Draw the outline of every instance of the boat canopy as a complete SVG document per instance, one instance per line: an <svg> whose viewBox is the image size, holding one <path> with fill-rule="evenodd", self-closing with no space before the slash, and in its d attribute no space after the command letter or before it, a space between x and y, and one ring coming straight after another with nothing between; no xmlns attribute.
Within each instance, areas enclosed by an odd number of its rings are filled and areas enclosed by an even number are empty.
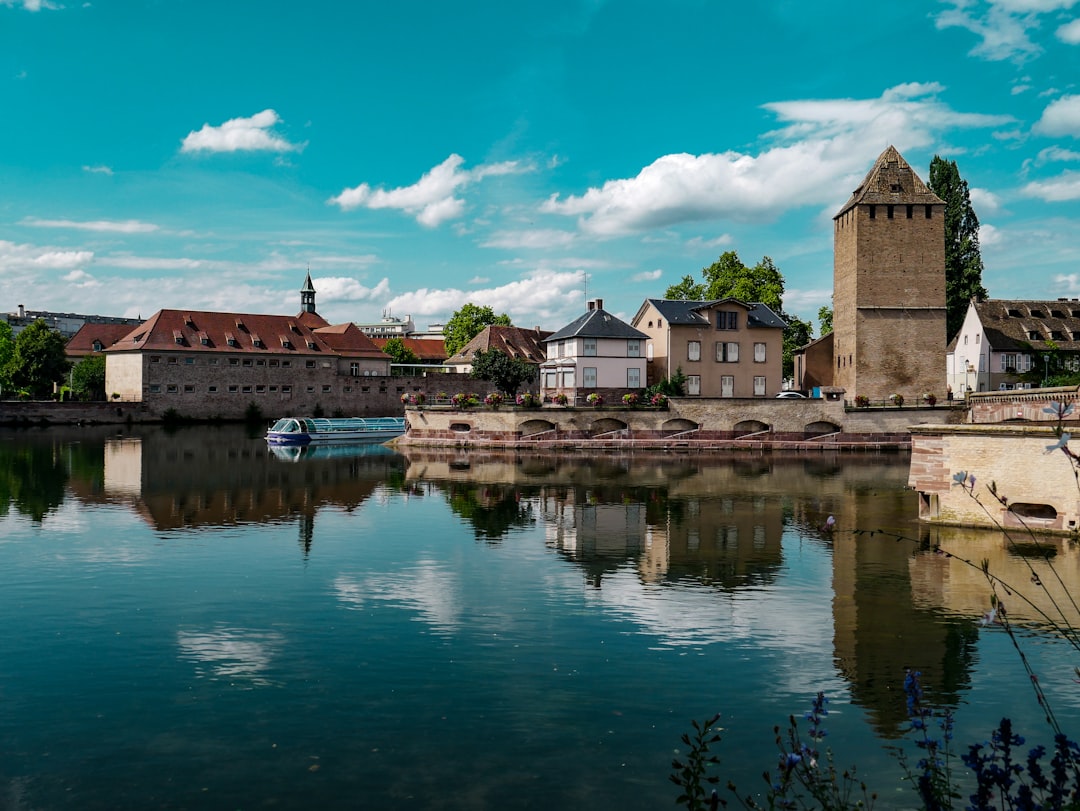
<svg viewBox="0 0 1080 811"><path fill-rule="evenodd" d="M351 418L283 418L278 420L270 430L274 433L334 434L340 432L384 432L404 429L404 418L396 417L387 417L365 418L353 417Z"/></svg>

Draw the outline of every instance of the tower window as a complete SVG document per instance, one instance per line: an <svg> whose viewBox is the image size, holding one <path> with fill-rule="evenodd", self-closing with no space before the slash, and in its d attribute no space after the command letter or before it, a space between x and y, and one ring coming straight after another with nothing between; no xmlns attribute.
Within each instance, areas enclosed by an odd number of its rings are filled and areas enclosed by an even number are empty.
<svg viewBox="0 0 1080 811"><path fill-rule="evenodd" d="M914 205L906 205L906 219L912 219L913 217Z"/></svg>
<svg viewBox="0 0 1080 811"><path fill-rule="evenodd" d="M932 219L932 205L925 205L924 208L925 215L925 219Z"/></svg>
<svg viewBox="0 0 1080 811"><path fill-rule="evenodd" d="M887 205L887 219L894 219L894 205Z"/></svg>
<svg viewBox="0 0 1080 811"><path fill-rule="evenodd" d="M869 219L876 219L876 206L870 204L869 209Z"/></svg>

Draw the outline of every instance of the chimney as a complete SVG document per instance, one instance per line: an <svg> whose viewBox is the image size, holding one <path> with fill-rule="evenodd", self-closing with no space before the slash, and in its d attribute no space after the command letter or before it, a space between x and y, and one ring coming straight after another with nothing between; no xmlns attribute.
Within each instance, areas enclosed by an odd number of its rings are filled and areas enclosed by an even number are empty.
<svg viewBox="0 0 1080 811"><path fill-rule="evenodd" d="M587 302L588 311L592 311L597 308L596 307L596 302L591 300Z"/></svg>
<svg viewBox="0 0 1080 811"><path fill-rule="evenodd" d="M18 307L18 314L20 318L24 318L25 316L25 309L23 304L19 304Z"/></svg>
<svg viewBox="0 0 1080 811"><path fill-rule="evenodd" d="M595 301L595 307L598 311L603 309L603 299L597 298Z"/></svg>

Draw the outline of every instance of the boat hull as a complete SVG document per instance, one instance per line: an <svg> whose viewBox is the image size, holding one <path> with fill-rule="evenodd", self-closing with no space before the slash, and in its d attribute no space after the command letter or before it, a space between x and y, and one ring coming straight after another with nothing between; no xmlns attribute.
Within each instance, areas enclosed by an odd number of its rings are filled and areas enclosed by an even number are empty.
<svg viewBox="0 0 1080 811"><path fill-rule="evenodd" d="M314 444L381 442L403 435L405 428L405 418L386 418L282 418L267 433L265 438L269 445L288 446L304 446Z"/></svg>

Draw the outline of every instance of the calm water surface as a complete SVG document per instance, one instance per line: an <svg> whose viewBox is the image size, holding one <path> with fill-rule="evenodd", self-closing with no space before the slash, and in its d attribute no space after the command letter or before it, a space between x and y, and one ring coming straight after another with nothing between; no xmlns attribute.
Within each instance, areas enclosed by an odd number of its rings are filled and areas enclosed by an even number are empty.
<svg viewBox="0 0 1080 811"><path fill-rule="evenodd" d="M959 708L958 740L982 739L1002 714L1010 714L1036 740L1048 740L1015 653L999 629L979 627L989 594L978 571L926 548L937 541L1019 584L1029 583L1028 563L995 534L920 531L914 495L906 490L907 456L513 455L413 452L405 456L372 447L278 456L240 429L201 428L169 433L156 429L59 429L0 434L0 809L348 807L372 809L669 808L676 793L666 776L689 720L723 712L722 774L752 792L775 761L772 726L804 711L818 689L832 698L828 740L841 766L854 762L888 808L911 805L888 753L904 724L903 668L920 668L932 703ZM1016 607L1028 652L1068 728L1076 730L1080 712L1070 653ZM1072 593L1080 580L1077 550L1056 541L1055 567ZM821 530L830 514L837 530Z"/></svg>

